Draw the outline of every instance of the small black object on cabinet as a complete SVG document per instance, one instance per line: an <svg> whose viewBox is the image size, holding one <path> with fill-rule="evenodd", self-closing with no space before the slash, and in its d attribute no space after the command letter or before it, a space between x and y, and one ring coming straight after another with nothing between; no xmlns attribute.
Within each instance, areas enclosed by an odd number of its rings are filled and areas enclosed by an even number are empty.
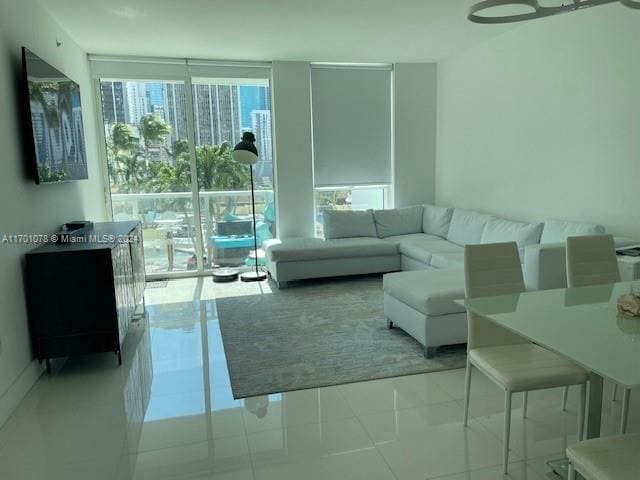
<svg viewBox="0 0 640 480"><path fill-rule="evenodd" d="M68 356L113 351L117 356L120 365L122 345L137 308L143 301L145 278L141 227L138 221L97 223L80 235L68 238L62 243L48 243L26 254L26 294L30 333L36 357L40 362L45 361L50 373L50 359Z"/></svg>

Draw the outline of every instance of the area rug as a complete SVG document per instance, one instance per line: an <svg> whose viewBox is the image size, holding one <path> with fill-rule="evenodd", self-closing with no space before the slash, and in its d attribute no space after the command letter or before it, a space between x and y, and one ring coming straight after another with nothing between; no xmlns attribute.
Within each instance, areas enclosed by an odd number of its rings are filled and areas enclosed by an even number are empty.
<svg viewBox="0 0 640 480"><path fill-rule="evenodd" d="M434 359L425 358L420 344L400 329L387 329L383 309L382 279L378 276L311 282L298 286L259 295L239 296L216 299L217 311L234 398L240 398L303 389L458 368L465 366L465 348L461 346L440 349Z"/></svg>

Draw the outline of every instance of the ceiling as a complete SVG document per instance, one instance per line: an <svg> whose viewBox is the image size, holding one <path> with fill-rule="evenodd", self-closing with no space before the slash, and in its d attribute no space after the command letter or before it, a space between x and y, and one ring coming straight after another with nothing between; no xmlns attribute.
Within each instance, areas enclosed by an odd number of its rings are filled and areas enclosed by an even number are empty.
<svg viewBox="0 0 640 480"><path fill-rule="evenodd" d="M297 60L339 62L388 62L437 61L504 32L514 26L488 26L474 24L466 20L467 10L474 0L107 0L40 0L77 43L89 53L104 54L247 60Z"/></svg>

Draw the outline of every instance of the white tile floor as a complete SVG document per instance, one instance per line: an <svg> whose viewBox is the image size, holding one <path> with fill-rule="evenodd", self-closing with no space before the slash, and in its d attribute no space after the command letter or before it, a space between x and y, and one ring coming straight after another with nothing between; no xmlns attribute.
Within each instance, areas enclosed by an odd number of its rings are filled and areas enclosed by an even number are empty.
<svg viewBox="0 0 640 480"><path fill-rule="evenodd" d="M127 339L123 366L118 368L113 354L68 359L52 376L43 376L0 431L0 480L42 479L55 480L161 480L166 479L235 480L396 479L489 480L501 478L503 394L479 373L473 379L470 428L461 427L464 370L457 370L293 392L241 400L232 397L215 307L215 296L269 294L269 284L214 285L208 278L171 281L166 289L147 289L148 321L135 326ZM514 402L510 479L541 480L551 477L545 461L559 457L575 437L577 392L572 392L567 413L561 411L559 390L531 393L528 420L520 418L519 399ZM621 405L606 401L604 432L613 433ZM632 396L630 430L640 430L640 391Z"/></svg>

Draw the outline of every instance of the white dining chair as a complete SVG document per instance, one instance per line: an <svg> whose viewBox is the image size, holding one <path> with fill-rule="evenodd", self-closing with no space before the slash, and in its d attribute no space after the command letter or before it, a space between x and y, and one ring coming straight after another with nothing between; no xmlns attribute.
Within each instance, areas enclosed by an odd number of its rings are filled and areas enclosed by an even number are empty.
<svg viewBox="0 0 640 480"><path fill-rule="evenodd" d="M570 446L565 450L569 461L569 480L576 480L576 473L580 473L586 480L637 480L640 476L640 433L590 439Z"/></svg>
<svg viewBox="0 0 640 480"><path fill-rule="evenodd" d="M589 236L567 237L566 254L567 283L569 288L615 283L621 281L613 236L609 235L593 235ZM625 433L628 419L630 395L630 389L624 389L622 408L619 430L620 435ZM614 384L613 388L612 401L616 400L618 385ZM566 388L563 395L563 405L566 401L567 390Z"/></svg>
<svg viewBox="0 0 640 480"><path fill-rule="evenodd" d="M468 348L464 402L464 427L468 425L468 419L472 370L477 368L505 391L505 403L503 469L506 475L508 468L512 397L513 393L524 392L523 416L526 416L527 391L561 387L567 385L581 385L581 391L578 424L578 439L582 439L585 411L587 371L562 357L541 347L477 314L467 310L468 326ZM466 245L464 251L465 295L467 299L491 296L522 293L525 289L517 246L515 242L478 245Z"/></svg>

